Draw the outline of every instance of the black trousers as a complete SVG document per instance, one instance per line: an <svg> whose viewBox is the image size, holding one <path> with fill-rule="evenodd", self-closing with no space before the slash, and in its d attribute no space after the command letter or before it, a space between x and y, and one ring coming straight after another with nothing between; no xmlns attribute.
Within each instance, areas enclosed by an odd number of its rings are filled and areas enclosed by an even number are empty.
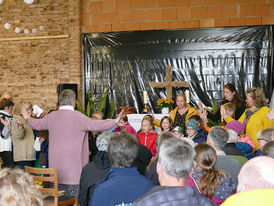
<svg viewBox="0 0 274 206"><path fill-rule="evenodd" d="M1 157L4 164L4 167L14 167L14 165L13 152L11 151L3 151L5 152L0 152L0 157Z"/></svg>

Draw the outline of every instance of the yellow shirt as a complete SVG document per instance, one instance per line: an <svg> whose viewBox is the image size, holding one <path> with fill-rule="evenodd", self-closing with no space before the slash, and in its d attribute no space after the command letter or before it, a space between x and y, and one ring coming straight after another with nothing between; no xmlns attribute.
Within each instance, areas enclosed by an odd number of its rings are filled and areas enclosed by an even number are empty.
<svg viewBox="0 0 274 206"><path fill-rule="evenodd" d="M274 120L268 120L267 117L267 112L271 110L266 106L259 108L255 113L252 114L250 118L247 122L246 127L246 131L245 133L247 137L248 135L255 145L254 151L259 149L258 148L257 133L261 130L267 128L273 128L274 126ZM242 123L244 123L245 115L246 117L246 111L248 110L245 110L245 111L239 119L238 121L239 121ZM231 118L233 117L228 116L225 120L227 123L235 119Z"/></svg>

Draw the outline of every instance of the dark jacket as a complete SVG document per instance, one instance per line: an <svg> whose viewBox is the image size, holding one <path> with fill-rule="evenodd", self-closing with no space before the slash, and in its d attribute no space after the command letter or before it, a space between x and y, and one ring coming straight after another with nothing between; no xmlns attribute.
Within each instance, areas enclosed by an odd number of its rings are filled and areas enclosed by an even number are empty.
<svg viewBox="0 0 274 206"><path fill-rule="evenodd" d="M91 206L109 206L120 205L124 204L125 205L129 205L142 196L148 192L154 185L152 182L145 177L139 174L136 167L132 167L130 168L112 168L106 177L97 183L97 186L93 193L92 197L89 204Z"/></svg>
<svg viewBox="0 0 274 206"><path fill-rule="evenodd" d="M198 130L196 134L192 140L195 141L193 142L197 144L204 143L205 143L207 139L207 134L202 130Z"/></svg>
<svg viewBox="0 0 274 206"><path fill-rule="evenodd" d="M242 105L241 105L238 107L236 107L235 114L235 120L238 120L245 111L246 107L246 103L247 102L243 101ZM209 120L210 119L214 121L219 121L221 120L220 107L219 108L215 113L216 114L214 114L210 112L209 111L207 116ZM226 101L221 102L221 106L222 105L229 102L230 101L224 100Z"/></svg>
<svg viewBox="0 0 274 206"><path fill-rule="evenodd" d="M144 196L133 203L133 206L149 206L153 205L162 206L173 206L177 205L184 206L214 206L215 204L208 199L203 195L200 194L197 190L197 189L191 186L181 187L171 187L155 186Z"/></svg>
<svg viewBox="0 0 274 206"><path fill-rule="evenodd" d="M157 165L157 161L154 161L150 167L151 168L147 168L145 172L145 176L149 179L156 185L160 185L158 177L158 174L156 169Z"/></svg>
<svg viewBox="0 0 274 206"><path fill-rule="evenodd" d="M96 182L100 180L105 177L108 173L110 169L110 162L108 153L103 151L98 151L94 157L93 156L93 161L87 164L82 170L82 172L80 180L80 185L79 198L78 196L80 206L88 206L89 202L89 201L96 186Z"/></svg>
<svg viewBox="0 0 274 206"><path fill-rule="evenodd" d="M225 153L227 155L236 155L245 157L245 155L236 147L236 143L227 143L222 149Z"/></svg>

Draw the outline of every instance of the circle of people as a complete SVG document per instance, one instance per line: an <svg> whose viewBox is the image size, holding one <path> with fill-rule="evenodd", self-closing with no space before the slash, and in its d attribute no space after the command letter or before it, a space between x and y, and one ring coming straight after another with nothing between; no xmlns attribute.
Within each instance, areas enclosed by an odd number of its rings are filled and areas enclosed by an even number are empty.
<svg viewBox="0 0 274 206"><path fill-rule="evenodd" d="M127 114L137 111L132 107L124 107L118 108L119 116L115 119L102 120L102 113L95 112L91 119L75 110L75 93L70 90L63 90L59 96L59 109L39 118L32 116L32 105L28 103L21 106L18 115L12 115L14 103L10 97L2 97L0 104L0 128L1 132L0 145L0 154L5 168L0 172L0 196L1 200L9 199L9 195L1 192L6 190L8 183L2 184L3 180L13 175L25 176L29 178L28 174L21 174L25 166L34 166L37 151L41 151L40 166L58 168L59 189L63 189L69 195L78 196L79 204L93 206L100 205L163 205L175 203L182 205L235 205L243 201L248 205L252 205L259 200L262 205L272 205L274 198L274 111L267 107L268 102L261 88L251 88L247 90L245 102L239 95L234 85L229 83L224 86L224 96L217 111L213 113L204 108L200 101L198 109L186 103L186 97L183 93L176 96L176 108L160 120L156 119L153 114L144 116L142 121L140 129L137 133L128 122ZM36 191L37 196L32 199L36 205L42 204L40 193ZM211 121L217 122L219 126L210 127ZM38 132L36 141L33 129ZM15 165L22 169L10 169ZM21 205L25 201L22 195Z"/></svg>

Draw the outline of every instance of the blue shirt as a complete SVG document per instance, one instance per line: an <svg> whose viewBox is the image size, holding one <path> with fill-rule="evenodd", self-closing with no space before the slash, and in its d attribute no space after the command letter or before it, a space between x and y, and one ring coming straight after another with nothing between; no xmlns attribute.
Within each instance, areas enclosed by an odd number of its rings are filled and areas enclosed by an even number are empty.
<svg viewBox="0 0 274 206"><path fill-rule="evenodd" d="M130 168L112 168L106 177L98 182L88 206L120 206L124 203L125 206L130 206L136 200L142 196L150 190L154 185L152 182L145 177L139 174L136 167Z"/></svg>

